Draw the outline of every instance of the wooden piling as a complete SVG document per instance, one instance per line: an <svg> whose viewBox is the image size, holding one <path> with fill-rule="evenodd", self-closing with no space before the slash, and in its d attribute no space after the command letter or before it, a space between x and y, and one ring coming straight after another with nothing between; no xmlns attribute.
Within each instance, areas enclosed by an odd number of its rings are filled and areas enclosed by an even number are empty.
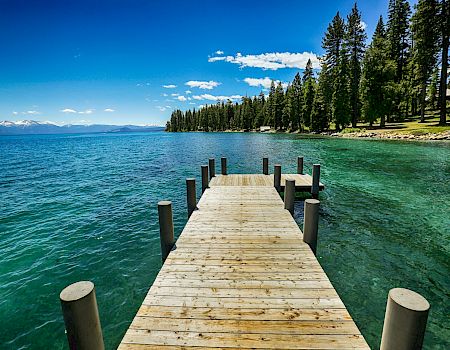
<svg viewBox="0 0 450 350"><path fill-rule="evenodd" d="M312 182L311 193L313 198L317 199L319 195L319 191L320 175L320 164L314 164L313 167L312 178Z"/></svg>
<svg viewBox="0 0 450 350"><path fill-rule="evenodd" d="M174 231L172 209L172 201L160 201L158 204L158 213L159 217L160 235L161 253L163 264L166 259L174 245Z"/></svg>
<svg viewBox="0 0 450 350"><path fill-rule="evenodd" d="M67 335L70 350L104 350L104 345L100 321L99 317L94 284L89 281L81 281L72 284L63 289L60 294L60 299Z"/></svg>
<svg viewBox="0 0 450 350"><path fill-rule="evenodd" d="M304 205L304 216L303 237L303 241L309 245L312 251L316 254L317 244L318 229L319 211L320 201L316 199L306 199Z"/></svg>
<svg viewBox="0 0 450 350"><path fill-rule="evenodd" d="M281 165L277 164L275 165L274 166L274 186L279 193L281 192Z"/></svg>
<svg viewBox="0 0 450 350"><path fill-rule="evenodd" d="M269 159L266 157L264 157L263 160L263 173L264 175L268 175L269 173Z"/></svg>
<svg viewBox="0 0 450 350"><path fill-rule="evenodd" d="M209 168L209 179L213 179L211 178L215 177L215 160L214 158L210 158L208 162Z"/></svg>
<svg viewBox="0 0 450 350"><path fill-rule="evenodd" d="M291 214L293 217L294 213L294 209L295 193L295 180L286 180L285 184L284 193L284 208L288 210Z"/></svg>
<svg viewBox="0 0 450 350"><path fill-rule="evenodd" d="M298 157L297 160L297 174L303 174L304 162L304 157Z"/></svg>
<svg viewBox="0 0 450 350"><path fill-rule="evenodd" d="M204 192L208 187L209 182L208 177L208 166L206 165L202 165L201 168L202 187L202 193L204 193Z"/></svg>
<svg viewBox="0 0 450 350"><path fill-rule="evenodd" d="M227 175L227 159L226 157L222 157L221 160L221 174L223 175Z"/></svg>
<svg viewBox="0 0 450 350"><path fill-rule="evenodd" d="M410 290L402 288L394 288L389 291L386 309L383 329L380 350L418 350L422 348L428 315L430 306L427 300L419 294Z"/></svg>
<svg viewBox="0 0 450 350"><path fill-rule="evenodd" d="M196 202L196 183L195 178L187 178L186 180L187 196L187 200L188 218L190 217L192 213L196 208L197 203Z"/></svg>

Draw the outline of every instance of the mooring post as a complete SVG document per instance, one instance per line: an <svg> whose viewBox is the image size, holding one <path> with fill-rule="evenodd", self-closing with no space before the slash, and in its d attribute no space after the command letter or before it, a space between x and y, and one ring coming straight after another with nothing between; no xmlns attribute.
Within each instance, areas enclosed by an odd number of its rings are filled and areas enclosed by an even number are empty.
<svg viewBox="0 0 450 350"><path fill-rule="evenodd" d="M226 157L222 157L221 160L221 174L223 175L227 175L227 159Z"/></svg>
<svg viewBox="0 0 450 350"><path fill-rule="evenodd" d="M297 160L297 174L303 174L303 167L304 161L304 157L298 157Z"/></svg>
<svg viewBox="0 0 450 350"><path fill-rule="evenodd" d="M274 166L274 186L278 192L281 192L281 165L277 164L275 165Z"/></svg>
<svg viewBox="0 0 450 350"><path fill-rule="evenodd" d="M164 262L172 249L174 244L174 231L172 209L172 201L159 201L158 204L158 209L160 232L160 238L161 250L162 262Z"/></svg>
<svg viewBox="0 0 450 350"><path fill-rule="evenodd" d="M209 177L211 180L214 176L215 178L215 160L214 158L210 158L208 163L209 165Z"/></svg>
<svg viewBox="0 0 450 350"><path fill-rule="evenodd" d="M93 283L89 281L81 281L72 284L63 289L60 294L60 299L69 346L69 350L104 350L104 345L95 292L95 287Z"/></svg>
<svg viewBox="0 0 450 350"><path fill-rule="evenodd" d="M284 195L284 199L285 209L286 209L290 212L293 217L294 213L294 209L295 191L295 180L286 180L285 182Z"/></svg>
<svg viewBox="0 0 450 350"><path fill-rule="evenodd" d="M187 178L186 180L187 196L187 200L188 218L190 217L192 213L196 208L197 203L196 202L196 183L195 178Z"/></svg>
<svg viewBox="0 0 450 350"><path fill-rule="evenodd" d="M205 191L208 187L209 182L208 177L208 166L206 165L202 165L201 168L202 187L202 193L206 192Z"/></svg>
<svg viewBox="0 0 450 350"><path fill-rule="evenodd" d="M312 180L312 184L311 193L313 198L317 199L319 195L319 191L320 171L320 164L313 164Z"/></svg>
<svg viewBox="0 0 450 350"><path fill-rule="evenodd" d="M303 241L309 245L314 254L316 255L318 230L319 212L320 201L316 199L306 199L304 205L304 216L303 237Z"/></svg>
<svg viewBox="0 0 450 350"><path fill-rule="evenodd" d="M410 290L402 288L395 288L390 290L388 296L381 342L380 350L418 350L422 348L425 330L430 306L427 300L419 294Z"/></svg>
<svg viewBox="0 0 450 350"><path fill-rule="evenodd" d="M269 159L266 157L264 157L263 160L263 173L264 175L268 175L269 173Z"/></svg>

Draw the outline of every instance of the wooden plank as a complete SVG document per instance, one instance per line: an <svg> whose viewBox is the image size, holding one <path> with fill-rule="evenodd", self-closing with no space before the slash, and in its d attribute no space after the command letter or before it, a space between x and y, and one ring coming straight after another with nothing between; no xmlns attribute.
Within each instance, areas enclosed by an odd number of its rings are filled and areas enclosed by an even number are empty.
<svg viewBox="0 0 450 350"><path fill-rule="evenodd" d="M302 233L290 214L284 208L283 202L273 186L273 175L237 175L217 176L211 180L210 188L206 190L198 204L198 209L191 216L174 248L170 253L119 346L121 350L165 349L349 349L369 349L365 341L310 248L302 240ZM310 175L284 174L282 179L294 179L299 186L310 186Z"/></svg>

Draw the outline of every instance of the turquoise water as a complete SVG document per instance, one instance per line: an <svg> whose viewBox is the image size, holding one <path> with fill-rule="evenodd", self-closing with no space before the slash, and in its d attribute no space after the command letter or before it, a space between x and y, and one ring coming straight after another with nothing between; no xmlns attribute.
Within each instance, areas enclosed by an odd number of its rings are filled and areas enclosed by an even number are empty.
<svg viewBox="0 0 450 350"><path fill-rule="evenodd" d="M160 133L18 136L0 137L0 257L0 349L65 349L66 342L58 295L62 288L77 280L92 280L96 285L99 308L107 349L117 346L160 268L159 243L156 202L168 198L174 202L174 219L178 235L186 221L185 194L185 178L195 176L199 179L200 167L210 156L228 156L229 172L242 173L261 172L261 157L269 155L272 166L277 160L286 172L296 172L296 156L304 155L308 173L314 161L322 164L322 181L328 186L321 196L321 216L318 255L322 265L372 348L378 348L388 289L399 286L414 289L426 297L432 304L425 341L425 349L450 349L449 300L450 276L450 143L423 143L324 138L308 138L291 135L227 133L219 134L186 133L185 134ZM302 202L296 202L296 221L302 223Z"/></svg>

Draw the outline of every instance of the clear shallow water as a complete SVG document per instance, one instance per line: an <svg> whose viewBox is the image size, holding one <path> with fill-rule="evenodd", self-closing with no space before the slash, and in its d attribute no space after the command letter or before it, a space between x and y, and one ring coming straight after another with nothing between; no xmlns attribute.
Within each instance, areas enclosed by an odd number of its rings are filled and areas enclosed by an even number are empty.
<svg viewBox="0 0 450 350"><path fill-rule="evenodd" d="M58 293L67 285L78 280L91 280L96 284L98 304L107 348L112 349L117 346L160 268L159 243L156 203L163 199L173 200L176 234L180 233L186 221L185 194L185 178L195 176L199 180L200 166L210 157L227 156L229 172L242 173L261 172L261 157L269 155L271 168L276 161L281 163L284 172L296 172L296 156L305 155L306 171L310 172L312 162L322 163L322 179L327 188L321 195L321 214L318 253L320 262L372 348L378 348L388 289L399 286L414 289L426 297L432 305L425 341L425 349L448 349L450 345L450 327L448 319L450 284L450 143L422 143L301 137L293 135L253 134L154 133L142 134L121 134L16 136L0 138L0 323L0 349L65 349L66 343ZM301 226L303 202L296 202L296 220Z"/></svg>

